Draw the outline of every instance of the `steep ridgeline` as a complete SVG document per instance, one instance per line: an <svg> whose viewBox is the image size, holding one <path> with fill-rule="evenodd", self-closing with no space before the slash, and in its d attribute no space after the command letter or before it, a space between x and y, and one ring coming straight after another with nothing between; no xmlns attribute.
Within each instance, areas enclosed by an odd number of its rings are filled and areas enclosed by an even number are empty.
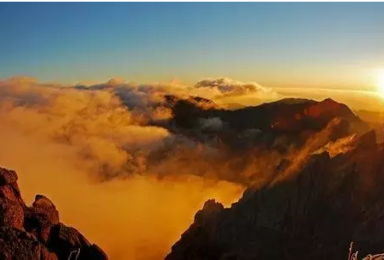
<svg viewBox="0 0 384 260"><path fill-rule="evenodd" d="M19 259L38 260L75 259L79 260L86 259L104 260L108 259L105 253L96 245L91 243L78 231L72 227L68 227L59 221L59 214L55 206L49 199L42 195L36 195L35 200L31 207L26 206L21 196L17 181L18 177L14 171L0 168L0 259L8 260Z"/></svg>
<svg viewBox="0 0 384 260"><path fill-rule="evenodd" d="M332 146L313 154L304 167L292 172L283 178L278 177L280 173L276 172L276 179L259 188L248 188L240 200L229 208L225 208L219 203L212 200L207 201L202 209L196 213L194 222L175 244L166 260L211 260L291 259L334 260L347 259L350 242L354 241L354 248L359 249L359 256L384 252L384 147L376 143L376 134L371 131L355 138L349 143L350 147L338 153L331 152Z"/></svg>

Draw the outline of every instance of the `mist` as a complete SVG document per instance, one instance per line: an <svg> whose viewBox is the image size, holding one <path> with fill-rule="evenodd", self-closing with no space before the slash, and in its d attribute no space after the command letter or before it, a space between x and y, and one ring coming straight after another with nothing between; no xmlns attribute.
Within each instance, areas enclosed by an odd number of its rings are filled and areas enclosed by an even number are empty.
<svg viewBox="0 0 384 260"><path fill-rule="evenodd" d="M28 205L36 194L44 194L54 202L60 213L61 221L78 229L93 242L99 244L112 259L137 259L141 260L160 259L166 255L174 243L193 220L195 212L200 209L206 200L213 198L227 206L238 200L245 188L250 185L258 186L269 180L271 174L283 158L274 150L269 151L246 149L239 154L211 140L198 141L176 133L153 122L166 122L173 117L164 95L173 95L181 98L191 95L210 98L219 106L234 102L247 105L246 99L255 102L273 100L281 96L274 91L253 83L243 83L226 79L201 81L192 87L169 85L135 85L119 80L112 80L104 84L88 86L63 86L52 84L43 84L29 78L13 78L0 81L0 140L4 148L0 152L0 165L18 171L20 188ZM329 127L308 141L307 145L298 150L291 148L291 166L286 170L287 174L305 163L307 157L328 142ZM200 119L198 128L203 131L216 131L226 127L220 118ZM259 130L251 129L245 135L261 134Z"/></svg>
<svg viewBox="0 0 384 260"><path fill-rule="evenodd" d="M172 173L162 178L148 171L147 154L166 143L173 142L174 137L166 129L143 125L140 115L136 116L127 110L118 97L107 91L84 91L73 89L38 85L34 81L23 79L2 82L0 140L4 148L0 152L0 165L16 170L19 176L19 184L27 204L31 203L36 194L44 194L53 201L60 212L61 221L76 227L93 242L105 249L111 259L160 259L168 253L172 245L193 220L194 213L200 208L207 199L215 198L228 206L239 198L243 189L241 185L219 180L210 180L192 175ZM172 169L177 169L177 165L172 165Z"/></svg>

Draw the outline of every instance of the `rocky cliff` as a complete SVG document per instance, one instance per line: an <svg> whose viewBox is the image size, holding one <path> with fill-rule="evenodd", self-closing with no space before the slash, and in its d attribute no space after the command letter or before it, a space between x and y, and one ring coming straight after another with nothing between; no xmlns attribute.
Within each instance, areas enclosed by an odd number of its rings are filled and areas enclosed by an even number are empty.
<svg viewBox="0 0 384 260"><path fill-rule="evenodd" d="M31 206L27 206L23 200L17 183L18 177L15 171L0 168L0 259L9 260L19 259L38 260L75 259L79 260L84 259L88 259L103 260L108 259L103 250L96 245L91 243L78 231L75 228L69 227L60 222L59 213L53 203L46 197L42 195L36 195L35 200Z"/></svg>
<svg viewBox="0 0 384 260"><path fill-rule="evenodd" d="M278 168L274 180L258 188L248 188L240 200L229 208L225 208L219 203L213 200L207 201L202 209L196 213L194 222L173 247L166 260L229 259L245 260L258 259L346 259L351 240L355 243L355 248L359 248L359 255L376 254L384 251L384 201L382 197L384 193L384 147L376 143L376 134L372 131L354 138L350 144L351 148L332 156L328 151L312 154L304 167L281 178Z"/></svg>

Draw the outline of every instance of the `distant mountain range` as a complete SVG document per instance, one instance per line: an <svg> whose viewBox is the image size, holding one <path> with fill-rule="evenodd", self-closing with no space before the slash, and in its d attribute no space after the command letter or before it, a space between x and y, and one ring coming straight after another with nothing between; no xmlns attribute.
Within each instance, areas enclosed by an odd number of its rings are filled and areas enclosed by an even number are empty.
<svg viewBox="0 0 384 260"><path fill-rule="evenodd" d="M331 99L326 99L320 102L306 99L283 99L277 102L267 103L253 107L247 107L234 110L229 110L218 107L211 101L203 98L191 97L187 99L178 99L172 96L167 96L168 102L172 108L174 126L179 129L190 130L201 126L203 120L214 119L220 120L222 124L222 129L214 129L218 132L225 130L235 131L234 135L252 129L270 133L276 135L282 134L293 135L309 135L322 129L334 118L339 118L348 121L351 132L362 132L368 130L369 126L357 116L345 105L337 102Z"/></svg>

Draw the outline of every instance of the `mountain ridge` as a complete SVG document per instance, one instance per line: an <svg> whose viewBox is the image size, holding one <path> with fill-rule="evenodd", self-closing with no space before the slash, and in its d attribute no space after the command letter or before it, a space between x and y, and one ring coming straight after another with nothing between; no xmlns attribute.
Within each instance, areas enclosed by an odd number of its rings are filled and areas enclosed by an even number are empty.
<svg viewBox="0 0 384 260"><path fill-rule="evenodd" d="M374 132L371 131L356 138L354 148L345 153L341 153L332 158L327 151L320 154L314 154L306 166L298 172L277 182L257 188L248 188L238 202L227 208L212 200L206 202L201 210L196 213L194 222L174 245L166 260L219 259L332 259L345 259L350 242L354 241L361 254L379 253L384 251L384 223L381 219L384 206L381 197L384 181L384 148L377 144Z"/></svg>

